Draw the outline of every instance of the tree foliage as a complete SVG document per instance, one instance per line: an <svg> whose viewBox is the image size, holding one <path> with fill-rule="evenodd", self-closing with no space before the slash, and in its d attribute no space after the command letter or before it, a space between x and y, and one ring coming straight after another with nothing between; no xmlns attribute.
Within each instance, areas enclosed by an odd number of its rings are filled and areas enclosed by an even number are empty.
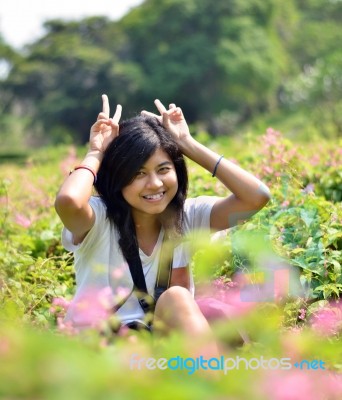
<svg viewBox="0 0 342 400"><path fill-rule="evenodd" d="M1 105L7 116L26 117L26 128L43 141L75 140L82 143L87 140L89 127L100 110L100 95L107 92L113 105L120 102L124 107L124 117L135 115L142 109L152 107L154 98L160 98L166 103L175 102L181 105L190 123L204 122L210 133L229 133L237 123L246 121L258 114L280 109L289 109L300 106L320 105L322 109L330 111L335 131L341 131L341 122L338 117L341 106L339 95L341 88L340 72L342 61L340 19L342 12L342 2L329 0L290 0L285 3L278 0L148 0L118 21L111 21L104 17L92 17L77 21L52 20L45 23L46 34L18 54L0 40L0 58L10 64L10 74L2 80ZM4 129L4 115L0 120Z"/></svg>

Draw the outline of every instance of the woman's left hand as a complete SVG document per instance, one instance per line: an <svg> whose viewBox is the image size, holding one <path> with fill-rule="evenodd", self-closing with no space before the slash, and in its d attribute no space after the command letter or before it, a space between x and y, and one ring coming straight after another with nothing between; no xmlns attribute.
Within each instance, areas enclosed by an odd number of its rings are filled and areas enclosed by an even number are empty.
<svg viewBox="0 0 342 400"><path fill-rule="evenodd" d="M181 146L187 139L191 138L189 128L182 111L180 107L176 107L173 103L169 105L168 111L158 98L154 102L157 108L160 113L160 115L155 114L147 111L142 111L140 114L157 118L162 124L166 130L170 133L176 142Z"/></svg>

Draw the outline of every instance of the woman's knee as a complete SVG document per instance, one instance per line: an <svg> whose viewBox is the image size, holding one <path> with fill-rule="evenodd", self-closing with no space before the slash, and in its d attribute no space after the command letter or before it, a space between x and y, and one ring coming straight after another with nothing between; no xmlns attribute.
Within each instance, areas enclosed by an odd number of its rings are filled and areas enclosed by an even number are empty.
<svg viewBox="0 0 342 400"><path fill-rule="evenodd" d="M160 331L165 331L166 328L178 328L185 332L194 333L208 333L209 329L208 323L189 290L180 286L172 286L162 294L156 304L155 313L155 322Z"/></svg>
<svg viewBox="0 0 342 400"><path fill-rule="evenodd" d="M161 316L167 317L170 313L175 317L180 314L183 315L196 314L200 312L200 310L192 295L189 290L183 287L179 286L172 286L164 292L160 297L156 304L155 314Z"/></svg>
<svg viewBox="0 0 342 400"><path fill-rule="evenodd" d="M182 304L187 301L193 301L193 297L189 291L189 290L181 286L172 286L162 293L156 304L157 307L162 305L173 304Z"/></svg>

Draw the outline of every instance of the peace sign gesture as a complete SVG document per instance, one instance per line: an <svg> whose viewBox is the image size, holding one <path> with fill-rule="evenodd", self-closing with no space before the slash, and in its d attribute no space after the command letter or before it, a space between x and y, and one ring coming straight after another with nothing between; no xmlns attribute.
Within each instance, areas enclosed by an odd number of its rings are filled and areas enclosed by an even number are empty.
<svg viewBox="0 0 342 400"><path fill-rule="evenodd" d="M89 146L91 150L99 151L103 153L114 138L118 136L119 132L119 121L121 117L122 107L121 105L117 105L115 113L113 117L114 118L110 118L110 112L109 101L107 95L103 94L102 96L103 108L102 112L100 112L96 121L91 128L90 133Z"/></svg>
<svg viewBox="0 0 342 400"><path fill-rule="evenodd" d="M154 102L157 108L161 115L159 115L146 111L141 112L142 115L151 116L157 118L161 122L164 127L171 135L181 148L187 139L191 138L190 131L182 111L180 107L176 107L175 103L170 103L168 111L165 107L161 102L161 101L157 99Z"/></svg>

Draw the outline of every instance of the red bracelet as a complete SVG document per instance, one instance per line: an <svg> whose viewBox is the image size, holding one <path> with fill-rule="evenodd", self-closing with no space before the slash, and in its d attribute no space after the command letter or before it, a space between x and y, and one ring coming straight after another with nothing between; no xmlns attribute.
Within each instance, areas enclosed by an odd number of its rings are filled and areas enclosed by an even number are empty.
<svg viewBox="0 0 342 400"><path fill-rule="evenodd" d="M70 170L70 174L74 171L81 169L85 169L89 171L93 176L94 179L94 183L96 183L97 179L97 175L95 171L90 167L86 165L78 165L80 166L76 166L71 172Z"/></svg>

